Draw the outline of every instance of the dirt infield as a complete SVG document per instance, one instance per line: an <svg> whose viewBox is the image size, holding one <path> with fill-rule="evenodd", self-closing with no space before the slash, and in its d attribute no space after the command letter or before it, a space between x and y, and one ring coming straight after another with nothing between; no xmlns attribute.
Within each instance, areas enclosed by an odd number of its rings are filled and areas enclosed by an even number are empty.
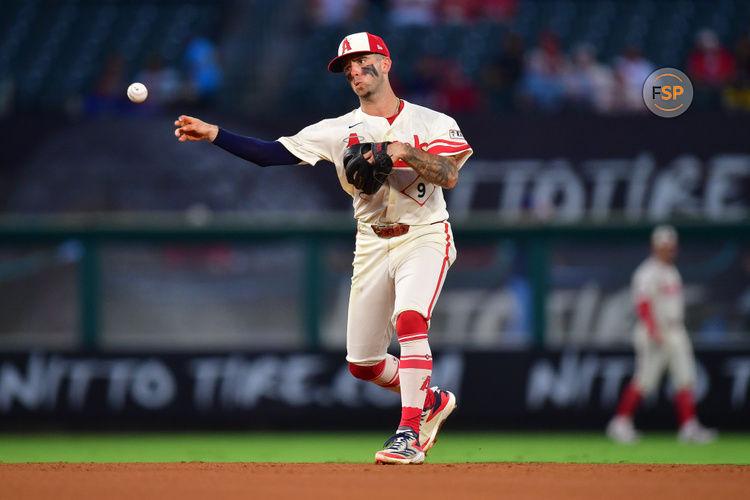
<svg viewBox="0 0 750 500"><path fill-rule="evenodd" d="M421 466L381 466L366 464L260 464L256 463L82 464L0 464L0 497L11 499L139 499L179 500L212 498L223 499L300 499L304 498L349 499L385 498L391 493L414 498L459 499L503 498L508 499L578 499L585 498L610 499L657 498L661 500L676 499L743 498L750 489L750 466L639 465L629 464L594 465L588 464L429 464Z"/></svg>

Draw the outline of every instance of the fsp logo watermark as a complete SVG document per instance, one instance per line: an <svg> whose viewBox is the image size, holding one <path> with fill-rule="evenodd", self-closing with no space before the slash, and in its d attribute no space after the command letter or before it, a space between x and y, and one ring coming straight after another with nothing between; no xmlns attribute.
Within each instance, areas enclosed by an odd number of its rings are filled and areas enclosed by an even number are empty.
<svg viewBox="0 0 750 500"><path fill-rule="evenodd" d="M682 72L674 68L662 68L655 71L645 80L643 88L643 99L648 109L658 116L668 118L677 117L687 110L693 99L693 87L688 77Z"/></svg>

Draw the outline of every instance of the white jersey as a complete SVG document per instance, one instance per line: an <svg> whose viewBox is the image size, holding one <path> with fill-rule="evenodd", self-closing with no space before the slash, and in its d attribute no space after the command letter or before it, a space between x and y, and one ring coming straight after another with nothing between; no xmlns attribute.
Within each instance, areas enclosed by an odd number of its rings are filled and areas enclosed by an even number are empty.
<svg viewBox="0 0 750 500"><path fill-rule="evenodd" d="M369 197L356 189L347 181L342 159L346 149L351 144L370 142L405 142L426 152L445 156L460 155L458 165L460 169L472 152L454 119L446 115L402 100L403 108L391 125L386 118L366 114L359 108L337 118L323 120L305 128L295 135L278 139L289 151L305 163L314 165L321 160L327 160L335 165L342 188L353 197L354 217L361 222L369 224L383 224L400 223L413 225L428 224L448 219L448 214L441 187L426 181L410 167L401 161L396 162L392 173L381 189Z"/></svg>
<svg viewBox="0 0 750 500"><path fill-rule="evenodd" d="M649 300L657 328L662 331L683 327L684 313L684 300L682 280L677 268L672 264L667 264L653 257L648 257L635 271L632 282L633 297L636 304L643 300Z"/></svg>

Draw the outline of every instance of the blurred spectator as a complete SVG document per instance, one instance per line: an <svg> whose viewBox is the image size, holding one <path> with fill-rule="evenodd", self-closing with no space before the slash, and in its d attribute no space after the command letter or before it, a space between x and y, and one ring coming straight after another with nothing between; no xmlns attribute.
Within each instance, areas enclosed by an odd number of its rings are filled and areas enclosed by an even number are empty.
<svg viewBox="0 0 750 500"><path fill-rule="evenodd" d="M221 85L223 76L218 59L217 49L212 41L204 37L199 36L192 39L188 44L185 51L184 60L187 74L189 97L200 102L208 102L214 99Z"/></svg>
<svg viewBox="0 0 750 500"><path fill-rule="evenodd" d="M531 51L526 60L526 73L521 90L522 94L526 99L525 105L535 108L551 111L559 109L562 105L565 97L563 79L568 67L568 60L560 45L559 37L555 33L549 32L543 32L539 37L538 45Z"/></svg>
<svg viewBox="0 0 750 500"><path fill-rule="evenodd" d="M411 102L429 107L438 107L437 98L437 91L440 86L445 72L446 62L439 56L431 52L426 52L417 59L413 66L413 73L405 85L406 98Z"/></svg>
<svg viewBox="0 0 750 500"><path fill-rule="evenodd" d="M750 34L745 34L737 39L735 46L735 54L736 72L733 84L726 89L724 97L724 101L727 108L734 110L750 111Z"/></svg>
<svg viewBox="0 0 750 500"><path fill-rule="evenodd" d="M503 24L508 24L514 19L518 10L518 0L485 0L480 2L480 14L481 18L488 21Z"/></svg>
<svg viewBox="0 0 750 500"><path fill-rule="evenodd" d="M437 108L441 111L458 113L478 110L481 100L481 95L476 85L465 74L459 62L455 60L439 56L431 52L427 52L415 61L413 76L406 87L406 98L411 102L425 106Z"/></svg>
<svg viewBox="0 0 750 500"><path fill-rule="evenodd" d="M465 74L457 61L449 61L445 66L445 73L437 94L437 108L446 113L459 113L472 112L478 110L481 99L479 91L475 85Z"/></svg>
<svg viewBox="0 0 750 500"><path fill-rule="evenodd" d="M735 62L733 56L726 48L722 46L715 32L709 29L703 29L696 35L696 44L688 58L688 74L693 84L694 90L693 102L696 107L718 108L720 104L721 90L733 80L735 72Z"/></svg>
<svg viewBox="0 0 750 500"><path fill-rule="evenodd" d="M389 19L392 24L396 26L418 25L419 26L430 26L436 24L437 20L437 12L438 0L389 0Z"/></svg>
<svg viewBox="0 0 750 500"><path fill-rule="evenodd" d="M571 106L578 109L593 109L600 112L607 112L612 110L614 105L614 94L615 82L612 70L597 61L594 47L589 44L581 44L574 49L572 60L569 70L565 77L565 84L566 98Z"/></svg>
<svg viewBox="0 0 750 500"><path fill-rule="evenodd" d="M147 59L144 69L136 76L136 80L144 84L149 91L149 97L148 102L158 105L168 105L174 103L179 99L182 88L182 83L179 74L176 69L170 66L166 66L164 59L160 55L154 54Z"/></svg>
<svg viewBox="0 0 750 500"><path fill-rule="evenodd" d="M646 112L647 110L643 100L643 85L646 79L655 69L654 65L642 55L639 49L632 46L625 48L621 56L616 59L614 67L616 83L614 109L617 110L627 111Z"/></svg>
<svg viewBox="0 0 750 500"><path fill-rule="evenodd" d="M120 54L114 53L108 56L104 62L102 71L95 85L95 94L103 98L118 97L122 97L123 84L125 83L124 76L125 61Z"/></svg>
<svg viewBox="0 0 750 500"><path fill-rule="evenodd" d="M510 33L504 37L500 54L488 63L482 72L482 87L490 108L494 110L508 110L512 107L518 84L524 69L524 55L525 49L522 37L514 33Z"/></svg>
<svg viewBox="0 0 750 500"><path fill-rule="evenodd" d="M721 45L716 33L709 29L702 29L696 37L696 45L688 57L688 72L694 86L714 89L730 82L735 75L735 62L731 53Z"/></svg>
<svg viewBox="0 0 750 500"><path fill-rule="evenodd" d="M443 22L457 24L468 24L482 20L496 23L505 24L511 20L515 16L517 4L517 0L440 0L438 7L439 18Z"/></svg>
<svg viewBox="0 0 750 500"><path fill-rule="evenodd" d="M365 0L307 0L308 17L310 21L319 26L331 26L348 25L353 24L361 20L366 12L367 6Z"/></svg>
<svg viewBox="0 0 750 500"><path fill-rule="evenodd" d="M90 115L105 114L119 111L123 109L127 103L126 97L125 62L122 56L117 53L113 53L107 56L103 64L102 70L95 83L93 92L85 98L84 111Z"/></svg>
<svg viewBox="0 0 750 500"><path fill-rule="evenodd" d="M454 24L468 24L474 22L480 14L482 3L480 0L440 0L438 7L438 11L439 17L442 22Z"/></svg>

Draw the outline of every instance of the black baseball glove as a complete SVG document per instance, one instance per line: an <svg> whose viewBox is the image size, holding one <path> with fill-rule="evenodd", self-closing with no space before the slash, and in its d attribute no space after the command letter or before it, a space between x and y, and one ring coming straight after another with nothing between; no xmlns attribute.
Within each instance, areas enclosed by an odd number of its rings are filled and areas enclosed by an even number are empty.
<svg viewBox="0 0 750 500"><path fill-rule="evenodd" d="M347 148L343 158L347 181L365 194L371 195L377 192L390 174L394 165L387 151L387 147L390 142L382 142L378 143L367 143L355 144ZM374 163L371 163L363 157L368 151L372 151Z"/></svg>

